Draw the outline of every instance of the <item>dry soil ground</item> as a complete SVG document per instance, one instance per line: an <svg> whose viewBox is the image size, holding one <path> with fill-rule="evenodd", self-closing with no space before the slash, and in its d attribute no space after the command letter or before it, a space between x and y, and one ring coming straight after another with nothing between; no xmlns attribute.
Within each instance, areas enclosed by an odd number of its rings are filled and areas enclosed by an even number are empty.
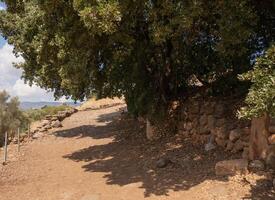
<svg viewBox="0 0 275 200"><path fill-rule="evenodd" d="M103 109L80 111L63 121L63 127L44 137L30 142L22 146L20 155L18 159L14 158L5 166L0 166L0 200L138 200L143 199L154 200L158 199L189 200L206 200L275 199L274 194L269 183L257 175L226 177L216 177L214 171L216 161L232 158L218 149L214 152L206 153L201 145L191 145L190 139L177 136L152 143L145 139L142 125L133 120L125 118L121 119L121 115L118 111L121 105ZM173 162L165 168L156 168L156 161L162 157L169 158ZM12 146L9 151L15 153Z"/></svg>

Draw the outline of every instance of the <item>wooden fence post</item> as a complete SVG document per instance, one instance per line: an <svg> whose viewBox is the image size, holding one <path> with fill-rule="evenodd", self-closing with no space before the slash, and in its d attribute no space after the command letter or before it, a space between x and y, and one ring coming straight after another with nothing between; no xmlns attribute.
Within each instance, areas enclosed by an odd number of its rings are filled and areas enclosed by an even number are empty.
<svg viewBox="0 0 275 200"><path fill-rule="evenodd" d="M19 127L17 131L18 145L18 152L20 152L20 129Z"/></svg>
<svg viewBox="0 0 275 200"><path fill-rule="evenodd" d="M5 135L4 148L4 164L6 164L7 160L7 146L8 134L6 130Z"/></svg>
<svg viewBox="0 0 275 200"><path fill-rule="evenodd" d="M28 141L30 138L30 122L28 125Z"/></svg>

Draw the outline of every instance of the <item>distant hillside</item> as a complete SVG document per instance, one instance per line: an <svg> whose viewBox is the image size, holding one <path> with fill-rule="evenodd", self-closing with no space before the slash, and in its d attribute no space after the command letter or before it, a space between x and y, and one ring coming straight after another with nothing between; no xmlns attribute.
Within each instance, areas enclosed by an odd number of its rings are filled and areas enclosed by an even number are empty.
<svg viewBox="0 0 275 200"><path fill-rule="evenodd" d="M21 102L20 107L20 108L24 110L31 109L38 109L44 106L58 106L64 104L61 102ZM76 103L76 104L72 102L65 102L65 104L72 106L79 106L80 104L81 103Z"/></svg>

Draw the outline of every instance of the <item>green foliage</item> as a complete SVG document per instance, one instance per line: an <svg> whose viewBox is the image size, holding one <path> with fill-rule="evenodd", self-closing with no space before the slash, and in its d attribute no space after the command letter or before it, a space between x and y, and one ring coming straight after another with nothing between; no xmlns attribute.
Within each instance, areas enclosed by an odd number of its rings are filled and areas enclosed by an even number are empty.
<svg viewBox="0 0 275 200"><path fill-rule="evenodd" d="M272 45L265 53L265 54L258 58L254 67L253 70L249 71L246 73L240 76L241 80L247 80L252 82L252 85L247 96L246 101L247 106L242 108L239 113L239 117L249 118L263 115L264 113L268 113L275 118L275 45Z"/></svg>
<svg viewBox="0 0 275 200"><path fill-rule="evenodd" d="M19 104L18 98L14 97L15 98L10 98L10 97L6 91L2 91L1 93L0 91L0 141L2 141L5 132L9 132L9 135L13 132L17 131L17 127L24 127L28 120L26 116L19 108Z"/></svg>
<svg viewBox="0 0 275 200"><path fill-rule="evenodd" d="M64 111L70 109L71 109L71 107L67 105L61 105L59 106L47 106L43 107L40 109L31 109L24 111L25 113L28 117L31 122L41 120L47 115L54 115L58 113L60 111Z"/></svg>
<svg viewBox="0 0 275 200"><path fill-rule="evenodd" d="M24 62L16 66L23 69L23 78L30 84L35 83L44 88L53 91L56 98L66 96L76 100L92 95L103 97L124 96L128 105L129 111L136 115L145 115L152 119L160 116L165 118L169 102L179 98L181 94L190 88L189 81L190 77L195 77L205 85L215 82L226 76L231 76L231 80L235 80L238 74L248 71L252 67L250 60L253 53L265 49L275 36L272 32L275 26L272 22L275 11L273 1L242 0L238 1L218 0L209 1L203 0L174 1L164 0L141 0L137 1L125 0L37 0L33 1L11 0L5 0L8 10L0 12L0 31L15 48L15 53L24 57ZM223 91L223 87L232 88L230 80L216 89Z"/></svg>

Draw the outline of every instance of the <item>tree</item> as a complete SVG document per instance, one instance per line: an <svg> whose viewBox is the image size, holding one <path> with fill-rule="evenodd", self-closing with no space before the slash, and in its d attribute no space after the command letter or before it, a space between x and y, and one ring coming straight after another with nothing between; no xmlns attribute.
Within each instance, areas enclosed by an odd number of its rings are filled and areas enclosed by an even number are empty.
<svg viewBox="0 0 275 200"><path fill-rule="evenodd" d="M243 80L250 81L252 85L246 98L246 106L241 109L239 113L239 117L252 119L252 129L250 141L250 159L256 159L261 158L266 159L268 156L268 137L270 136L269 129L270 117L275 117L275 45L272 45L264 54L258 58L255 65L253 69L242 75L239 77Z"/></svg>
<svg viewBox="0 0 275 200"><path fill-rule="evenodd" d="M1 32L15 48L16 53L24 58L24 62L16 66L23 69L23 78L31 84L35 83L46 89L54 91L56 99L64 95L77 100L95 94L100 97L124 96L128 106L128 110L135 115L141 115L146 116L151 120L161 116L166 116L170 101L177 99L190 88L189 79L194 76L202 83L207 86L225 79L224 84L215 84L220 87L218 91L224 91L224 87L231 89L236 85L237 74L245 72L252 68L251 59L254 53L266 48L270 41L274 39L274 25L273 21L274 9L273 1L243 0L239 1L217 0L210 1L204 0L189 1L173 0L141 0L137 1L125 0L59 0L37 0L33 1L11 0L5 0L7 11L1 11L0 18L0 28Z"/></svg>
<svg viewBox="0 0 275 200"><path fill-rule="evenodd" d="M246 106L242 108L239 113L239 117L248 118L259 117L266 113L270 116L275 117L275 45L272 45L264 54L258 58L255 65L253 69L245 73L240 76L241 80L251 81L252 85L246 99Z"/></svg>
<svg viewBox="0 0 275 200"><path fill-rule="evenodd" d="M0 141L2 141L5 132L9 132L17 130L17 128L25 122L26 122L26 119L23 113L19 108L19 103L18 98L14 97L15 98L10 98L10 97L6 91L2 91L1 93L0 91Z"/></svg>

